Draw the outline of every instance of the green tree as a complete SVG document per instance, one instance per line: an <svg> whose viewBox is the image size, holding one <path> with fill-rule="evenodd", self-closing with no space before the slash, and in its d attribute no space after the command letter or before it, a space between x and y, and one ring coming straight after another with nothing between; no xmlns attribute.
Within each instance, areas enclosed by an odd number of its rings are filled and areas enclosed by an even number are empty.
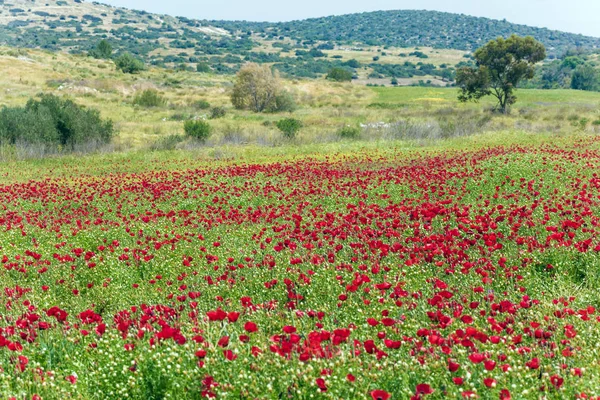
<svg viewBox="0 0 600 400"><path fill-rule="evenodd" d="M511 105L517 101L514 93L515 89L521 80L534 78L535 64L545 59L546 53L544 46L531 37L521 37L513 35L507 39L500 38L491 41L474 53L474 57L477 67L464 67L457 71L456 83L460 89L459 100L465 102L471 100L475 101L490 94L498 100L497 110L508 114Z"/></svg>
<svg viewBox="0 0 600 400"><path fill-rule="evenodd" d="M326 79L335 81L340 82L351 81L353 76L352 72L346 69L342 68L334 68L329 71L329 72L326 77Z"/></svg>
<svg viewBox="0 0 600 400"><path fill-rule="evenodd" d="M596 90L598 86L598 74L595 68L589 65L580 65L575 68L571 80L571 89L590 91Z"/></svg>
<svg viewBox="0 0 600 400"><path fill-rule="evenodd" d="M120 70L125 73L135 74L145 69L144 63L140 60L136 58L129 53L124 53L115 59L115 64L118 70Z"/></svg>
<svg viewBox="0 0 600 400"><path fill-rule="evenodd" d="M110 59L112 56L113 49L111 44L106 40L102 39L97 45L89 54L95 58L102 59Z"/></svg>
<svg viewBox="0 0 600 400"><path fill-rule="evenodd" d="M268 65L261 65L254 63L248 63L241 68L237 75L231 97L232 104L237 109L250 109L255 112L261 112L272 109L275 105L276 99L281 90L279 77L277 71L273 72Z"/></svg>

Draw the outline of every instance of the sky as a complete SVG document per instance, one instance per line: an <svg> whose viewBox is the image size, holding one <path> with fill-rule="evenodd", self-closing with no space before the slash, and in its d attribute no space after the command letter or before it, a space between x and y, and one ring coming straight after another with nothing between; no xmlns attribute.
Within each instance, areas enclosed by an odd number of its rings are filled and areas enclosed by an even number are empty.
<svg viewBox="0 0 600 400"><path fill-rule="evenodd" d="M444 11L498 19L506 19L510 22L600 37L600 0L502 0L498 1L480 0L306 0L297 1L279 0L147 0L99 0L103 3L151 12L198 19L223 20L283 21L370 11L409 9Z"/></svg>

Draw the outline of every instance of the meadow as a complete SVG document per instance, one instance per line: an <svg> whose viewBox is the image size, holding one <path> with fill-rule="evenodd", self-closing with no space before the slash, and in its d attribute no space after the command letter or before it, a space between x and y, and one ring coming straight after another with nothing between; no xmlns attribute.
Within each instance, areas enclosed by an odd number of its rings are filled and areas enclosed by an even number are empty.
<svg viewBox="0 0 600 400"><path fill-rule="evenodd" d="M0 326L0 397L12 399L191 399L214 398L296 399L444 399L448 398L587 399L600 397L600 367L598 363L600 258L600 139L600 94L587 92L518 90L519 102L510 116L490 113L491 103L458 105L455 88L369 87L320 81L284 81L300 103L293 115L305 124L297 139L285 140L272 124L283 115L234 111L228 103L229 77L151 69L136 76L117 74L107 62L63 54L2 49L4 105L21 105L40 91L63 94L115 121L121 133L111 147L94 153L44 157L0 149L0 301L4 304ZM202 99L227 109L224 118L208 120L216 131L204 145L183 140L167 147L169 137L183 135L183 119L204 114L194 105ZM135 106L135 94L147 88L156 88L167 101L156 108ZM345 140L336 133L344 124L360 127L360 137Z"/></svg>

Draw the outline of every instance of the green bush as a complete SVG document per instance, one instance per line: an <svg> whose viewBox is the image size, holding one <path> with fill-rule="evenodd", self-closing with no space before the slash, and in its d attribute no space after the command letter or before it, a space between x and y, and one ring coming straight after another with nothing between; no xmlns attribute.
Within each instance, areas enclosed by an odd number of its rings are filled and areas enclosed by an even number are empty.
<svg viewBox="0 0 600 400"><path fill-rule="evenodd" d="M295 138L298 131L302 128L302 124L299 120L292 118L288 118L277 121L276 124L277 128L281 131L286 138L291 139Z"/></svg>
<svg viewBox="0 0 600 400"><path fill-rule="evenodd" d="M326 78L326 79L335 81L340 82L351 81L353 76L352 72L346 69L342 68L334 68L329 71L329 72Z"/></svg>
<svg viewBox="0 0 600 400"><path fill-rule="evenodd" d="M103 39L97 45L94 49L90 51L89 55L95 58L100 59L110 59L112 56L113 49L111 45L108 41Z"/></svg>
<svg viewBox="0 0 600 400"><path fill-rule="evenodd" d="M103 144L108 143L115 134L115 130L112 121L101 119L99 111L94 109L87 109L69 100L52 95L42 95L39 100L30 99L25 107L3 108L0 112L0 143L10 145L19 144L42 144L59 149L73 150L75 146L92 143Z"/></svg>
<svg viewBox="0 0 600 400"><path fill-rule="evenodd" d="M276 95L275 99L267 109L266 111L271 113L284 112L294 112L297 108L295 100L292 94L287 91L282 91Z"/></svg>
<svg viewBox="0 0 600 400"><path fill-rule="evenodd" d="M196 121L191 120L184 122L184 129L186 136L187 136L200 141L203 142L210 136L212 129L210 125L206 122L201 120Z"/></svg>
<svg viewBox="0 0 600 400"><path fill-rule="evenodd" d="M208 63L204 62L201 62L197 64L196 67L197 72L202 73L208 73L212 71Z"/></svg>
<svg viewBox="0 0 600 400"><path fill-rule="evenodd" d="M211 110L210 120L211 119L218 119L224 117L226 114L226 112L225 108L221 107L213 107Z"/></svg>
<svg viewBox="0 0 600 400"><path fill-rule="evenodd" d="M349 126L343 126L338 132L338 136L339 136L344 139L356 139L360 136L361 132L361 129L357 127Z"/></svg>
<svg viewBox="0 0 600 400"><path fill-rule="evenodd" d="M162 97L158 91L154 89L147 89L136 95L133 101L133 104L138 106L150 108L153 107L158 107L166 105L166 100Z"/></svg>
<svg viewBox="0 0 600 400"><path fill-rule="evenodd" d="M124 73L134 74L144 70L145 68L144 62L134 57L129 53L124 53L115 59L116 68Z"/></svg>
<svg viewBox="0 0 600 400"><path fill-rule="evenodd" d="M205 100L199 100L194 103L193 102L193 107L199 110L206 110L210 108L211 106L209 102Z"/></svg>

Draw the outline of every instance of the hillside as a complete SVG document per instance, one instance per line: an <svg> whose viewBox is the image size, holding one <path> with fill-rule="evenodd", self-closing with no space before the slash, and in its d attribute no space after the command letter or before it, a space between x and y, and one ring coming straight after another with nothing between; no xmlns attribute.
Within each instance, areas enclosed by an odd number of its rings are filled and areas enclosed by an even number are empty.
<svg viewBox="0 0 600 400"><path fill-rule="evenodd" d="M281 52L315 46L326 49L344 46L432 47L438 49L454 49L470 51L491 39L512 34L531 35L545 44L551 55L559 55L570 48L578 47L590 49L600 47L600 39L562 32L513 24L508 22L448 13L429 11L384 11L328 17L280 23L232 21L203 21L148 13L79 0L2 0L0 4L0 43L14 46L83 52L92 48L99 38L110 38L118 48L137 54L155 63L185 62L184 57L204 58L226 54L254 58L253 51L264 51L260 46L269 41L271 57L263 57L263 62L277 62ZM240 60L230 59L222 64L235 64Z"/></svg>
<svg viewBox="0 0 600 400"><path fill-rule="evenodd" d="M383 11L318 18L274 24L265 24L225 23L211 20L211 24L225 28L231 31L252 29L267 32L270 37L286 36L294 40L331 41L344 44L357 43L369 45L403 47L423 46L446 49L474 50L485 43L500 36L506 37L515 34L522 36L533 36L547 47L549 54L559 55L568 49L576 47L595 48L600 47L600 39L586 36L546 29L514 24L510 22L435 11L397 10L399 11Z"/></svg>

